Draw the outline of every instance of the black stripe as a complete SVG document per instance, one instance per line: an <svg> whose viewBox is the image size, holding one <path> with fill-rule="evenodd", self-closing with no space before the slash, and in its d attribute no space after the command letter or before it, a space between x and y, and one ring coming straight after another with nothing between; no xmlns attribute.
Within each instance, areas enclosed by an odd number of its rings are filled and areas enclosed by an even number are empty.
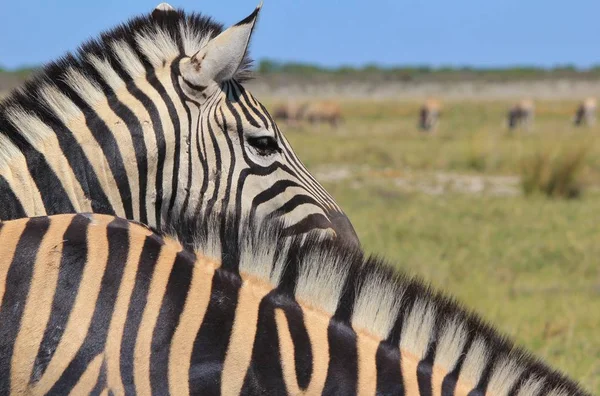
<svg viewBox="0 0 600 396"><path fill-rule="evenodd" d="M131 296L121 343L121 351L120 362L121 376L125 390L126 395L134 395L136 392L134 384L134 350L138 332L144 309L146 305L150 285L161 249L164 244L163 239L155 234L152 234L145 239L138 265L134 287Z"/></svg>
<svg viewBox="0 0 600 396"><path fill-rule="evenodd" d="M454 395L462 367L468 351L470 348L473 341L473 337L469 337L462 350L458 360L453 370L448 373L444 378L442 382L442 387L441 394L444 396L450 396Z"/></svg>
<svg viewBox="0 0 600 396"><path fill-rule="evenodd" d="M294 300L290 299L289 303L284 308L288 325L294 348L295 365L298 384L301 390L306 390L310 383L313 371L313 360L312 349L310 339L305 325L303 312L301 306Z"/></svg>
<svg viewBox="0 0 600 396"><path fill-rule="evenodd" d="M154 102L133 83L135 82L131 81L127 83L127 88L130 94L136 98L144 107L149 115L155 137L156 143L157 159L155 181L155 201L154 206L156 225L160 228L161 222L161 216L163 197L163 172L165 164L166 152L166 145L162 123L159 111Z"/></svg>
<svg viewBox="0 0 600 396"><path fill-rule="evenodd" d="M175 136L173 158L171 193L170 201L168 207L167 218L167 222L172 214L172 211L175 204L177 193L179 168L181 165L181 127L179 117L172 100L156 74L153 68L147 66L147 70L146 79L149 84L153 86L160 96L167 108L170 120L172 122Z"/></svg>
<svg viewBox="0 0 600 396"><path fill-rule="evenodd" d="M230 86L230 94L228 99L232 102L236 104L239 109L241 109L245 119L250 125L256 128L261 128L260 124L250 113L245 103L241 99L243 92L243 88L238 84L232 83L228 86Z"/></svg>
<svg viewBox="0 0 600 396"><path fill-rule="evenodd" d="M255 105L255 101L250 99L251 96L245 88L240 84L236 81L234 81L246 103L245 105L261 120L265 129L269 129L269 123L265 115L258 106Z"/></svg>
<svg viewBox="0 0 600 396"><path fill-rule="evenodd" d="M75 212L74 208L61 182L48 163L45 157L20 135L14 127L10 126L9 129L3 132L9 133L9 137L22 153L26 161L27 169L18 170L21 172L29 172L39 191L46 211L48 215L60 213L71 213ZM30 131L23 131L24 134Z"/></svg>
<svg viewBox="0 0 600 396"><path fill-rule="evenodd" d="M358 278L358 274L357 269L350 268L350 272L346 278L342 295L340 299L334 315L329 321L328 331L329 354L330 358L327 375L323 395L354 395L357 391L358 369L358 362L357 339L356 334L350 324L358 286L356 282Z"/></svg>
<svg viewBox="0 0 600 396"><path fill-rule="evenodd" d="M386 341L382 341L379 345L376 354L376 368L377 376L376 395L380 396L395 395L404 395L405 393L401 368L401 359L399 349L397 345L391 345Z"/></svg>
<svg viewBox="0 0 600 396"><path fill-rule="evenodd" d="M141 76L131 76L122 66L123 60L117 57L113 51L104 51L101 47L99 50L101 56L109 56L111 61L111 65L114 69L126 83L127 88L132 95L141 102L146 109L150 117L157 144L157 170L155 183L156 199L154 206L157 227L161 227L161 221L163 209L163 171L165 166L166 152L165 133L164 135L163 121L169 121L162 119L157 107L154 99L145 94L135 83L135 80ZM131 50L133 50L145 68L147 82L157 91L157 87L153 82L157 81L153 66L149 63L146 57L140 52L135 39L136 35L129 32L118 39L127 42ZM171 13L162 13L163 16L171 15ZM150 95L155 96L153 91Z"/></svg>
<svg viewBox="0 0 600 396"><path fill-rule="evenodd" d="M327 229L332 227L332 225L326 217L321 214L310 214L297 223L285 228L282 235L287 236L303 234L316 229Z"/></svg>
<svg viewBox="0 0 600 396"><path fill-rule="evenodd" d="M123 159L115 138L110 129L91 106L76 93L73 88L66 83L64 79L58 79L55 83L60 90L81 110L84 116L86 125L100 148L108 164L116 183L125 213L126 218L132 219L133 215L131 191ZM98 161L98 157L91 160ZM59 72L64 74L64 71Z"/></svg>
<svg viewBox="0 0 600 396"><path fill-rule="evenodd" d="M281 180L278 180L270 187L257 194L253 199L249 216L248 216L250 220L254 219L257 208L262 204L267 202L276 197L276 196L285 192L285 190L291 187L301 187L298 183L289 179L285 179Z"/></svg>
<svg viewBox="0 0 600 396"><path fill-rule="evenodd" d="M320 207L320 204L311 196L306 195L302 194L294 194L291 199L286 202L269 215L269 217L276 217L283 216L291 212L298 207L305 204L310 204L317 207Z"/></svg>
<svg viewBox="0 0 600 396"><path fill-rule="evenodd" d="M251 14L233 26L239 26L250 23L251 22L255 19L260 9L258 6Z"/></svg>
<svg viewBox="0 0 600 396"><path fill-rule="evenodd" d="M221 376L226 353L230 338L238 300L239 289L241 285L241 280L238 275L218 268L213 275L210 300L205 314L203 322L195 339L191 360L191 364L189 372L189 387L192 394L203 395L219 394L221 389Z"/></svg>
<svg viewBox="0 0 600 396"><path fill-rule="evenodd" d="M106 389L107 385L106 361L104 360L100 369L100 371L98 379L96 384L90 393L90 396L97 396L101 395L104 390Z"/></svg>
<svg viewBox="0 0 600 396"><path fill-rule="evenodd" d="M532 370L530 369L524 369L520 374L518 379L514 383L508 393L507 396L517 396L519 393L522 387L531 376L532 374Z"/></svg>
<svg viewBox="0 0 600 396"><path fill-rule="evenodd" d="M181 78L184 83L194 90L201 92L205 90L208 86L200 85L195 84L190 81L187 79L182 75L180 75ZM177 68L178 69L179 69L178 65Z"/></svg>
<svg viewBox="0 0 600 396"><path fill-rule="evenodd" d="M63 246L58 278L49 319L37 354L31 376L30 383L35 383L41 378L48 366L62 337L78 293L81 280L87 262L87 229L91 219L81 215L76 215L71 221L63 236Z"/></svg>
<svg viewBox="0 0 600 396"><path fill-rule="evenodd" d="M237 194L241 195L243 191L232 191L233 183L233 176L235 169L237 161L233 143L227 134L226 136L226 140L228 147L230 154L231 152L230 165L230 169L229 167L226 183L226 191L228 192L224 198L223 203L224 207L228 208L231 196L231 194ZM222 107L219 109L222 121L222 128L224 131L228 131L228 126L226 118ZM241 214L239 213L236 215L241 216ZM243 145L243 141L239 143Z"/></svg>
<svg viewBox="0 0 600 396"><path fill-rule="evenodd" d="M192 115L187 102L191 102L195 107L200 108L201 104L192 100L189 96L184 93L178 81L179 76L186 82L181 73L179 65L180 63L176 61L172 63L171 70L171 81L174 89L182 100L182 103L186 113L188 125L188 132L185 141L185 151L187 154L187 158L186 158L188 170L187 175L187 181L185 189L185 195L179 218L183 218L187 213L191 194L192 184L193 166L195 162L193 156L193 152L191 143L194 133L193 126ZM181 45L183 40L179 40Z"/></svg>
<svg viewBox="0 0 600 396"><path fill-rule="evenodd" d="M435 354L435 344L428 345L428 350L425 358L420 361L417 366L417 379L420 395L421 396L432 396L433 391L432 380L433 367Z"/></svg>
<svg viewBox="0 0 600 396"><path fill-rule="evenodd" d="M285 262L277 289L281 293L293 298L299 275L301 259L303 253L302 240L299 238L293 238L287 254L286 253Z"/></svg>
<svg viewBox="0 0 600 396"><path fill-rule="evenodd" d="M235 206L234 213L239 215L242 211L242 200L244 197L243 191L247 177L253 175L263 176L268 175L278 169L286 171L289 169L286 166L278 163L274 163L269 166L265 167L255 163L250 159L244 147L241 148L243 159L248 166L248 168L243 168L238 177L236 190L237 192L235 199ZM228 109L234 118L239 141L244 143L244 134L241 117L231 102L236 101L237 95L231 87L231 84L227 84L228 92L228 100L225 102Z"/></svg>
<svg viewBox="0 0 600 396"><path fill-rule="evenodd" d="M226 132L225 139L229 153L229 165L225 189L225 195L222 200L222 209L231 213L229 207L233 197L234 203L237 197L243 197L244 191L240 189L235 191L233 188L233 176L237 162L237 156L235 152L234 145L229 135ZM221 239L227 242L227 247L237 254L238 250L238 237L239 235L237 231L233 233L230 238L226 238L224 227L221 230ZM232 215L232 218L229 222L228 226L236 230L240 229L240 222L243 217L241 211L236 210ZM231 260L224 256L223 264L232 271L239 273L239 261L235 260ZM228 131L228 125L223 110L222 105L218 108L222 121L221 127L223 131ZM224 164L220 163L220 167L219 171L222 172ZM215 120L218 124L218 119L215 112ZM244 141L240 141L242 145Z"/></svg>
<svg viewBox="0 0 600 396"><path fill-rule="evenodd" d="M66 127L58 118L43 107L39 106L38 102L30 99L26 107L31 109L35 109L36 114L48 127L52 129L58 141L60 148L77 180L84 192L86 198L90 199L93 212L114 215L114 210L110 203L106 194L102 188L90 161L86 156L82 148L75 138L71 130ZM42 95L38 91L37 96Z"/></svg>
<svg viewBox="0 0 600 396"><path fill-rule="evenodd" d="M82 108L86 119L86 124L101 149L104 156L108 164L117 186L124 210L125 216L129 219L133 219L132 195L124 161L115 138L110 129L92 108L86 106ZM80 106L84 106L83 101Z"/></svg>
<svg viewBox="0 0 600 396"><path fill-rule="evenodd" d="M216 107L213 112L211 112L207 117L207 131L212 143L214 156L214 161L212 162L213 168L208 170L211 174L206 175L206 179L212 179L214 183L212 195L208 200L203 194L202 196L207 203L206 206L206 215L210 216L217 199L222 177L221 176L223 165L219 142L212 127L211 114L216 119ZM221 131L224 136L225 140L229 141L229 137ZM231 158L235 157L235 153L231 152ZM226 209L225 205L222 209ZM206 153L207 157L208 159L208 153Z"/></svg>
<svg viewBox="0 0 600 396"><path fill-rule="evenodd" d="M295 239L290 247L279 284L276 290L277 294L272 294L271 303L273 312L268 313L273 316L273 323L275 323L274 313L274 309L283 309L286 315L289 329L283 330L290 332L294 348L296 375L300 388L304 389L308 387L312 374L312 353L310 341L304 322L304 317L301 306L294 300L294 292L299 275L301 258L306 249L301 244L299 239ZM255 348L259 352L266 350L262 348ZM273 335L277 339L277 332Z"/></svg>
<svg viewBox="0 0 600 396"><path fill-rule="evenodd" d="M95 305L93 316L85 340L75 356L61 376L51 389L50 394L61 395L68 394L78 381L94 358L103 352L120 285L127 260L129 249L129 239L128 224L126 220L116 217L107 227L108 253L107 265L102 278L99 295Z"/></svg>
<svg viewBox="0 0 600 396"><path fill-rule="evenodd" d="M497 360L498 348L488 345L488 347L491 351L491 355L488 355L487 360L486 366L482 372L481 377L476 387L468 393L468 396L485 396L488 384L491 378L492 370L494 364ZM548 388L547 392L542 392L542 395L550 391ZM492 340L491 336L485 338Z"/></svg>
<svg viewBox="0 0 600 396"><path fill-rule="evenodd" d="M100 85L108 99L107 101L110 108L125 124L131 136L137 164L139 183L140 222L147 223L147 213L146 200L148 171L148 159L147 150L144 138L144 130L136 114L124 103L118 99L115 93L112 89L95 70L93 67L89 67L88 72Z"/></svg>
<svg viewBox="0 0 600 396"><path fill-rule="evenodd" d="M15 341L20 329L21 321L26 302L37 253L40 245L50 225L50 220L46 217L38 217L29 219L20 237L11 263L7 273L5 284L5 291L0 308L0 374L0 394L8 394L11 386L10 382L11 362L13 355ZM11 243L9 240L4 243Z"/></svg>
<svg viewBox="0 0 600 396"><path fill-rule="evenodd" d="M194 255L183 250L176 256L169 278L164 298L163 298L156 326L153 333L150 366L150 375L152 394L157 395L169 395L168 370L170 364L177 366L177 361L169 362L170 345L184 307L191 282L195 260Z"/></svg>
<svg viewBox="0 0 600 396"><path fill-rule="evenodd" d="M7 180L0 174L0 196L2 196L2 203L0 206L0 219L4 220L8 220L26 217L26 213L21 203L12 190Z"/></svg>
<svg viewBox="0 0 600 396"><path fill-rule="evenodd" d="M199 119L199 126L198 124L199 133L196 140L196 148L198 156L198 160L202 168L202 183L199 195L201 197L205 197L208 187L209 171L210 167L208 160L206 141L206 128L204 124L205 119L201 116ZM209 114L212 112L212 108L218 103L218 95L214 95L211 103L206 105L207 109L205 110L205 114ZM195 217L200 216L203 204L203 199L195 209ZM202 215L210 216L210 214L204 212ZM207 118L205 122L209 122Z"/></svg>
<svg viewBox="0 0 600 396"><path fill-rule="evenodd" d="M268 390L268 394L279 395L286 395L286 385L283 377L283 373L279 340L279 336L275 316L275 309L285 309L290 304L290 299L287 295L283 295L275 290L273 290L263 298L259 306L258 317L256 328L256 334L253 345L251 361L247 372L245 376L241 392L242 395L254 395L263 394ZM280 329L280 331L288 331L288 329Z"/></svg>
<svg viewBox="0 0 600 396"><path fill-rule="evenodd" d="M324 386L323 395L355 395L357 391L358 367L357 336L355 332L347 323L340 321L334 317L330 321L328 328L329 355L330 357L326 381Z"/></svg>

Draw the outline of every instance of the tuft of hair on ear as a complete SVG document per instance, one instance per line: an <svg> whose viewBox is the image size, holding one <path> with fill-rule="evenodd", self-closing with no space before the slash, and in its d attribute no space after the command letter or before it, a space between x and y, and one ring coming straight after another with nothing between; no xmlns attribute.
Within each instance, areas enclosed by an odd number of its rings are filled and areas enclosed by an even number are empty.
<svg viewBox="0 0 600 396"><path fill-rule="evenodd" d="M255 75L254 68L254 61L248 54L249 50L247 50L243 60L235 76L236 82L243 83L254 79Z"/></svg>
<svg viewBox="0 0 600 396"><path fill-rule="evenodd" d="M163 2L156 6L156 8L152 11L151 15L153 18L157 18L167 13L176 12L175 8L173 7L169 4L165 2Z"/></svg>

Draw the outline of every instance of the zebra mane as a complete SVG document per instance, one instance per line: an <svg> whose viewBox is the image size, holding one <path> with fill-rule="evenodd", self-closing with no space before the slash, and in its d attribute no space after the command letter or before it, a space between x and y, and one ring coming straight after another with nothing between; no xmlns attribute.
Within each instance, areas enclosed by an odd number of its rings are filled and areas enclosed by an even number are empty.
<svg viewBox="0 0 600 396"><path fill-rule="evenodd" d="M490 394L507 394L518 389L520 395L545 394L556 396L588 394L574 382L517 346L474 313L466 309L451 297L434 290L422 280L402 273L380 258L366 256L360 247L329 238L318 232L288 237L284 236L285 223L269 222L260 227L244 219L237 223L233 217L207 219L199 226L187 228L196 233L178 236L191 242L198 255L212 258L225 269L269 283L281 293L297 300L302 306L319 310L359 331L365 331L383 340L392 350L400 348L418 358L442 367L473 383ZM187 227L179 223L180 231Z"/></svg>
<svg viewBox="0 0 600 396"><path fill-rule="evenodd" d="M9 108L36 109L46 86L56 87L69 97L73 95L70 89L65 90L65 83L71 80L73 75L82 76L86 81L77 81L82 85L88 82L90 86L110 91L94 66L99 61L113 69L111 72L121 78L125 84L170 61L182 56L191 56L201 49L207 42L223 31L223 25L216 22L210 17L195 13L186 13L182 10L156 10L151 13L133 18L126 22L100 34L97 38L92 38L83 44L74 52L69 52L57 60L47 64L31 78L0 102L0 127ZM251 78L250 70L252 62L247 53L235 76L236 81L242 82Z"/></svg>

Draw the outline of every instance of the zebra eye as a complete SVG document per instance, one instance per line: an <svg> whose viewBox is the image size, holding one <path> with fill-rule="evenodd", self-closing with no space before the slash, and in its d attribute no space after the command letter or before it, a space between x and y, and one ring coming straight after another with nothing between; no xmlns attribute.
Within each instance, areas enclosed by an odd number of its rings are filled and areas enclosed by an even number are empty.
<svg viewBox="0 0 600 396"><path fill-rule="evenodd" d="M248 143L257 150L258 154L262 156L266 156L274 154L276 152L281 152L278 145L276 139L270 136L262 136L260 137L248 137Z"/></svg>

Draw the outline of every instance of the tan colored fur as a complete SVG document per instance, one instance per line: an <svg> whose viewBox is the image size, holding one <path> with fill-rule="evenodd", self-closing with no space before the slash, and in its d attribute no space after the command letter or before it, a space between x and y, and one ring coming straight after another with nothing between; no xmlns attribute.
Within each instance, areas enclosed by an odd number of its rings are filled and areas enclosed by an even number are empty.
<svg viewBox="0 0 600 396"><path fill-rule="evenodd" d="M56 272L60 262L64 231L74 215L51 216L50 230L43 239L33 275L32 288L37 294L29 299L17 345L17 353L13 366L14 389L33 394L44 394L60 376L71 361L87 330L93 313L108 255L106 227L112 220L110 216L90 215L91 223L88 228L89 254L73 310L55 354L41 380L34 385L29 384L33 355L43 332L43 321L48 315L48 296L56 280ZM169 350L171 364L168 371L170 390L174 395L189 393L187 378L194 342L211 297L212 280L219 266L218 262L205 258L199 250L194 267L188 296ZM242 271L236 315L223 370L222 392L226 395L239 393L249 365L256 330L258 307L263 297L277 286L271 277L260 278ZM92 361L77 385L79 390L88 391L97 382L101 365L106 368L108 389L117 395L123 394L123 386L120 382L119 354L125 318L143 242L150 232L145 226L129 223L131 250L126 263L115 307L111 317L105 350ZM325 261L316 262L311 260L328 260L324 255L308 255L302 265L323 266L318 276L304 274L304 281L316 283L310 288L302 286L302 298L296 297L301 307L313 357L313 375L304 395L321 393L325 382L329 361L328 327L332 316L330 302L322 299L319 287L330 288L332 276L340 271ZM152 336L174 259L182 247L167 237L154 270L135 347L134 371L137 393L147 393L150 389L150 349ZM418 394L417 367L424 357L433 338L438 309L428 296L417 297L411 309L405 312L399 347L402 373L406 395ZM361 320L352 320L358 343L358 394L373 394L376 376L375 358L380 342L388 336L390 325L360 326ZM441 381L455 366L466 339L465 325L456 319L449 318L439 334L432 375L434 395L441 391ZM456 395L466 395L480 380L486 363L491 359L488 342L478 335L467 350L456 388ZM381 305L360 303L353 315L367 317L366 309L379 310L373 317L375 322L388 324L390 320L376 319L380 315L397 316L402 293L386 284L389 280L376 276L366 280L366 290L374 290L378 287L383 291L377 299ZM287 319L280 309L276 309L276 324L285 384L291 394L301 394L295 373L294 348ZM511 357L494 362L488 389L488 395L505 395L522 371L517 360ZM0 230L0 257L10 257L26 223L26 219L5 222ZM545 381L531 376L517 394L526 396L538 393ZM0 266L0 298L4 290L7 264L4 260ZM250 243L240 252L248 264L253 254ZM559 388L554 390L553 396L564 396ZM254 262L257 266L273 264Z"/></svg>
<svg viewBox="0 0 600 396"><path fill-rule="evenodd" d="M51 239L45 238L40 247L38 257L34 266L30 290L21 321L21 329L15 342L12 364L16 369L11 372L12 394L26 394L28 384L32 374L35 360L44 334L44 330L50 317L52 306L52 301L58 278L60 268L57 262L61 259L62 245ZM48 231L57 235L63 235L69 225L71 217L64 217L52 222Z"/></svg>

